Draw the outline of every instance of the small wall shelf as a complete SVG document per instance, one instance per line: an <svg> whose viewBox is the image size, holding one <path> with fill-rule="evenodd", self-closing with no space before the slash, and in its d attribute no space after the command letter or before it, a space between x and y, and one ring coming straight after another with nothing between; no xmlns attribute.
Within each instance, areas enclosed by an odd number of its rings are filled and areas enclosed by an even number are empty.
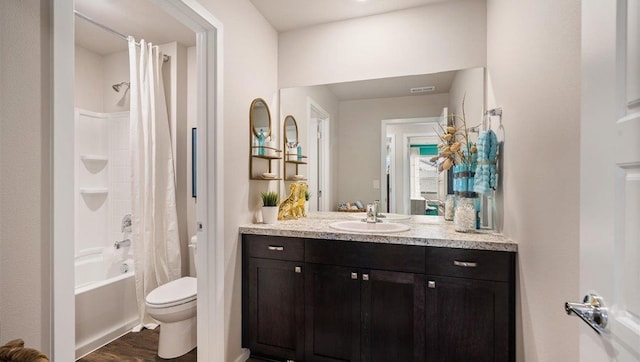
<svg viewBox="0 0 640 362"><path fill-rule="evenodd" d="M93 161L106 162L108 161L108 157L104 155L85 154L81 154L83 155L80 155L80 159L84 161Z"/></svg>
<svg viewBox="0 0 640 362"><path fill-rule="evenodd" d="M300 178L296 178L295 175L299 175L299 165L307 165L307 161L302 161L308 157L303 155L299 156L296 154L286 154L285 157L284 177L286 181L306 181L307 179L306 177ZM289 174L287 164L295 165L295 173L292 175Z"/></svg>
<svg viewBox="0 0 640 362"><path fill-rule="evenodd" d="M106 188L98 187L83 187L79 189L80 194L88 195L92 195L107 194L109 190L105 187Z"/></svg>

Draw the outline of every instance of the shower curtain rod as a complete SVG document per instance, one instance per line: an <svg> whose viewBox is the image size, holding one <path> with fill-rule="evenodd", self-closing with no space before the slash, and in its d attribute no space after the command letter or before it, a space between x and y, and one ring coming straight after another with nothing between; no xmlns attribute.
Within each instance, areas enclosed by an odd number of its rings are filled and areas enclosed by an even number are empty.
<svg viewBox="0 0 640 362"><path fill-rule="evenodd" d="M74 15L87 21L123 39L128 41L128 36L125 35L107 26L100 23L85 15L81 13L76 10L74 10ZM163 54L163 62L167 62L169 60L170 56ZM136 46L140 46L140 42L135 42Z"/></svg>

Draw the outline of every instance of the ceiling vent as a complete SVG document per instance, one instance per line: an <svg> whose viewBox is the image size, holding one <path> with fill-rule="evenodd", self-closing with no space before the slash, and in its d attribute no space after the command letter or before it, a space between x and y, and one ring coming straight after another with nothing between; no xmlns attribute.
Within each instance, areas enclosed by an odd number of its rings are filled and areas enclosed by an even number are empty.
<svg viewBox="0 0 640 362"><path fill-rule="evenodd" d="M435 90L435 86L426 86L422 87L418 87L410 88L410 93L414 94L415 93L419 93L432 92Z"/></svg>

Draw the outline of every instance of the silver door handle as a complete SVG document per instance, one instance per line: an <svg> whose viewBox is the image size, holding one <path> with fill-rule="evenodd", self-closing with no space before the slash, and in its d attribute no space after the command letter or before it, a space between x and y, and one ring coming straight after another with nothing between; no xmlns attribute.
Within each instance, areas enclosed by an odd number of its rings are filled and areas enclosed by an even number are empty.
<svg viewBox="0 0 640 362"><path fill-rule="evenodd" d="M583 303L579 303L565 302L565 310L568 315L574 314L580 318L599 334L606 334L609 332L605 329L608 321L608 310L605 306L603 299L599 295L593 294L589 294L584 297Z"/></svg>
<svg viewBox="0 0 640 362"><path fill-rule="evenodd" d="M473 268L477 267L477 262L462 261L454 260L453 264L456 266Z"/></svg>
<svg viewBox="0 0 640 362"><path fill-rule="evenodd" d="M284 247L282 246L275 246L269 245L268 248L268 250L273 251L283 251L284 249Z"/></svg>

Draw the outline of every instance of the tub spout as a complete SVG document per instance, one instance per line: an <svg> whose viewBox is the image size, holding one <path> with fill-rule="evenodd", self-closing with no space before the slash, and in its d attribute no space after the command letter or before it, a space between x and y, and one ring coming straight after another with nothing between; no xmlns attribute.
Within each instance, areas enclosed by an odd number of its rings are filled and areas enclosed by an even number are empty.
<svg viewBox="0 0 640 362"><path fill-rule="evenodd" d="M129 239L124 239L126 240L116 241L114 244L115 249L119 249L122 247L130 246L131 244L131 240Z"/></svg>

